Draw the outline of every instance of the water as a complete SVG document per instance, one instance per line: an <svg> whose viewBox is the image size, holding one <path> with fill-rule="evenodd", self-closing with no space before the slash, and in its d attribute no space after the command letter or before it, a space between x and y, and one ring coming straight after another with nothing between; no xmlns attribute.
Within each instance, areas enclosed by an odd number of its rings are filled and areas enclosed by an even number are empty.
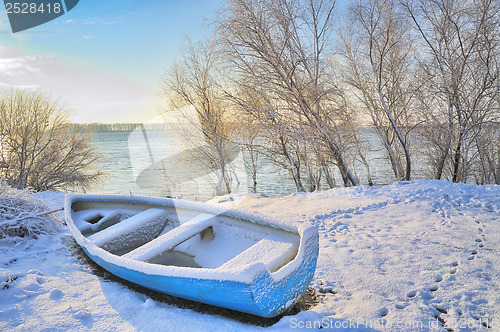
<svg viewBox="0 0 500 332"><path fill-rule="evenodd" d="M95 133L92 138L92 142L106 159L99 166L107 175L103 179L103 183L93 188L89 193L152 196L166 197L168 195L185 199L200 201L205 201L215 196L214 182L215 178L208 175L190 176L195 179L187 179L193 165L179 162L170 157L170 164L165 164L151 172L142 174L142 181L139 186L136 181L138 173L152 163L150 158L166 160L165 156L179 152L179 146L175 144L175 137L167 137L160 131L148 132L150 150L146 148L142 139L142 132L117 131ZM296 192L295 184L287 172L271 163L266 162L259 171L257 181L257 191L268 196L279 196ZM394 176L390 166L385 158L385 153L375 133L367 130L361 134L368 146L367 158L370 164L372 177L375 185L384 185L392 183ZM240 155L240 160L235 159L235 163L240 165L236 172L240 181L240 186L234 184L233 192L249 192L252 188L252 180L245 175ZM358 176L362 183L366 184L366 172L361 162L356 162L353 170ZM413 179L425 178L423 169L418 169L414 168ZM338 173L335 176L338 185L343 184Z"/></svg>
<svg viewBox="0 0 500 332"><path fill-rule="evenodd" d="M102 194L116 194L166 197L168 195L181 198L199 201L205 201L215 196L214 179L206 175L196 176L194 180L183 181L178 174L185 174L190 165L176 165L167 169L155 169L156 172L148 173L141 186L137 184L137 176L140 170L150 165L148 151L133 139L129 140L131 132L115 131L111 132L100 132L93 134L92 143L105 158L99 167L106 173L101 185L96 186L87 193ZM284 170L280 170L271 164L267 164L262 167L258 176L258 191L267 195L284 195L295 191L295 186L292 180L286 176ZM241 161L237 173L241 185L234 185L233 192L246 192L251 191L251 179L245 175ZM148 132L151 141L156 139L163 140L161 146L169 153L176 152L175 144L168 144L169 138L163 137L161 131L152 134ZM157 157L162 154L157 144L150 144L153 148L152 154Z"/></svg>

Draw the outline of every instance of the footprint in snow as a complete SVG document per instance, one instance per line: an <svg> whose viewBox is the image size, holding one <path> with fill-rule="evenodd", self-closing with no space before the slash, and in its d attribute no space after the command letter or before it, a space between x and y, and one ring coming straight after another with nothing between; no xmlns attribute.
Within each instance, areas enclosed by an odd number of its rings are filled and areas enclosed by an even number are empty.
<svg viewBox="0 0 500 332"><path fill-rule="evenodd" d="M456 274L457 270L458 270L457 267L458 267L460 263L458 261L454 261L449 264L452 266L452 267L449 272L452 275Z"/></svg>
<svg viewBox="0 0 500 332"><path fill-rule="evenodd" d="M42 292L42 286L45 282L43 275L39 270L37 274L37 272L28 271L29 275L28 273L25 278L19 282L19 286L27 295L32 294L37 294Z"/></svg>
<svg viewBox="0 0 500 332"><path fill-rule="evenodd" d="M430 292L422 292L421 297L424 300L433 300L434 298L433 292L438 291L436 290L440 287L435 286L430 289Z"/></svg>
<svg viewBox="0 0 500 332"><path fill-rule="evenodd" d="M91 329L93 325L93 320L94 322L93 316L89 311L85 309L83 309L76 311L73 315L72 314L73 318L80 320L81 323L88 328Z"/></svg>
<svg viewBox="0 0 500 332"><path fill-rule="evenodd" d="M448 310L438 307L435 308L435 309L442 314L448 314Z"/></svg>
<svg viewBox="0 0 500 332"><path fill-rule="evenodd" d="M387 316L389 311L388 310L386 307L382 307L384 308L379 309L379 314L382 318L383 317Z"/></svg>
<svg viewBox="0 0 500 332"><path fill-rule="evenodd" d="M408 292L407 295L408 298L414 298L416 296L417 292L418 291L415 290Z"/></svg>
<svg viewBox="0 0 500 332"><path fill-rule="evenodd" d="M448 314L448 310L438 307L433 308L438 312L434 316L435 319L440 322L442 326L446 326L447 325L447 321L444 319L443 319L442 315L446 315ZM454 330L449 329L446 331L452 331ZM446 319L446 316L445 317Z"/></svg>
<svg viewBox="0 0 500 332"><path fill-rule="evenodd" d="M472 250L470 253L470 256L466 259L470 260L473 260L478 253L478 251L476 250Z"/></svg>
<svg viewBox="0 0 500 332"><path fill-rule="evenodd" d="M399 303L395 305L396 308L401 310L406 308L409 304L407 303Z"/></svg>
<svg viewBox="0 0 500 332"><path fill-rule="evenodd" d="M7 266L12 264L16 262L17 260L18 259L14 258L9 261L3 264Z"/></svg>
<svg viewBox="0 0 500 332"><path fill-rule="evenodd" d="M58 301L62 299L64 295L62 291L57 289L53 290L52 290L50 294L50 299L55 300L53 301Z"/></svg>

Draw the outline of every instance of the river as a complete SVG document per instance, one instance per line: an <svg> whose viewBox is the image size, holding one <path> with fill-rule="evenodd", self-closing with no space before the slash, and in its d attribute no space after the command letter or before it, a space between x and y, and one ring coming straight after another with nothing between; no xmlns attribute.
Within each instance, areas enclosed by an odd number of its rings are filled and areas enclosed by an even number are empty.
<svg viewBox="0 0 500 332"><path fill-rule="evenodd" d="M137 130L132 132L128 131L119 131L99 132L92 134L92 143L105 158L99 166L106 174L101 184L95 187L88 193L155 196L164 197L168 195L191 200L204 201L212 198L215 194L213 178L206 174L187 179L186 170L191 166L179 162L169 156L178 155L179 149L174 137L166 137L162 131L147 131L149 140L144 141L143 131ZM257 192L270 196L279 196L295 192L295 185L285 170L281 169L269 162L264 162L258 173L257 186ZM379 186L393 183L393 174L390 166L384 156L384 152L375 133L365 130L363 137L368 146L367 158L370 163L372 177L375 185ZM235 184L233 190L237 192L249 192L252 188L252 180L246 176L241 155L232 163L237 164L235 171L239 180L239 185ZM363 184L367 184L364 166L357 162L354 170ZM155 161L170 159L168 164L149 172L142 172ZM425 178L424 169L415 168L413 179L420 179ZM337 183L341 183L337 173Z"/></svg>

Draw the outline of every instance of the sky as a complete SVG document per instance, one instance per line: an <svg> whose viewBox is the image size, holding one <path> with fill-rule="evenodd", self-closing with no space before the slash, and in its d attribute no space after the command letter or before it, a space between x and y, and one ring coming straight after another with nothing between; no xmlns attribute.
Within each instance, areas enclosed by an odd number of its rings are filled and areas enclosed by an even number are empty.
<svg viewBox="0 0 500 332"><path fill-rule="evenodd" d="M161 77L179 54L179 49L187 36L197 41L209 33L208 23L214 18L220 0L208 0L177 1L170 0L80 0L75 8L52 21L25 31L12 33L4 5L0 4L0 89L4 93L13 87L37 89L71 109L73 122L145 122L157 116L164 101L161 97Z"/></svg>

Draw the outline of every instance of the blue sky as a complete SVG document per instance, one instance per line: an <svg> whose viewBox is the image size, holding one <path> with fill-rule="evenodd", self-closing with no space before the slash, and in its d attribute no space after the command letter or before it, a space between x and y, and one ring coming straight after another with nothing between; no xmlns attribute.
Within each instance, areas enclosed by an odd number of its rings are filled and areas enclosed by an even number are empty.
<svg viewBox="0 0 500 332"><path fill-rule="evenodd" d="M219 4L218 0L167 1L155 0L80 0L79 4L71 11L53 21L31 29L12 34L3 4L0 11L0 89L5 90L12 86L38 89L65 103L73 112L73 119L77 122L143 122L155 117L162 100L157 96L161 88L160 78L177 55L179 47L187 35L196 40L208 33L207 23L212 19Z"/></svg>

